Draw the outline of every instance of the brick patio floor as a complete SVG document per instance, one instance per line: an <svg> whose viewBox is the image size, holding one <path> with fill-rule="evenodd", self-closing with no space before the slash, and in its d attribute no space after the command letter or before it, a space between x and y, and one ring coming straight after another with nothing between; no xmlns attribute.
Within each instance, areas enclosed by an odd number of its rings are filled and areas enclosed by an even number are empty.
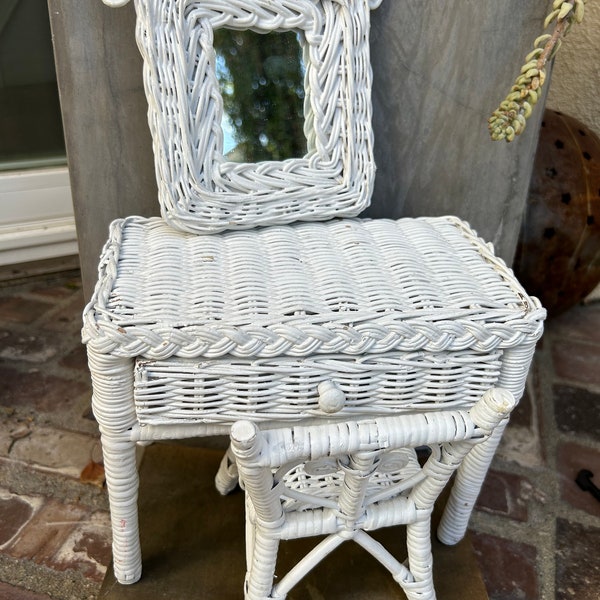
<svg viewBox="0 0 600 600"><path fill-rule="evenodd" d="M73 271L0 286L0 542L0 598L8 600L95 600L111 556L108 510L96 424L90 412L90 387L84 352L79 336L83 299L78 272ZM600 303L576 307L549 322L534 361L527 392L510 423L472 519L471 534L491 600L579 599L598 600L600 587L600 503L573 483L578 470L586 468L595 473L596 484L600 486Z"/></svg>

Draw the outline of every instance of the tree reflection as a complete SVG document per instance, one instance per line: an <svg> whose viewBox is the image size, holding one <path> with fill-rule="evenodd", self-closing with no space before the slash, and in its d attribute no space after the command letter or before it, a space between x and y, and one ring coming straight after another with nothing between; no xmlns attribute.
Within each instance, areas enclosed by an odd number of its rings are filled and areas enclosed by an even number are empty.
<svg viewBox="0 0 600 600"><path fill-rule="evenodd" d="M216 69L226 114L223 126L226 138L224 152L228 160L254 162L302 157L306 152L306 140L303 132L304 70L300 46L294 32L273 32L266 34L218 28L214 33L214 44L217 54Z"/></svg>

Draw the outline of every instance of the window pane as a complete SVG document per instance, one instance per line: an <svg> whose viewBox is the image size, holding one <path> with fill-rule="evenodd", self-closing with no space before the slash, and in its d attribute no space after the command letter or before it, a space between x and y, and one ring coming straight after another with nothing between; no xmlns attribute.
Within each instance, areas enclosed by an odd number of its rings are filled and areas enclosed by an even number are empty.
<svg viewBox="0 0 600 600"><path fill-rule="evenodd" d="M14 169L61 164L65 164L66 160L59 101L54 64L47 4L38 0L1 0L0 5L0 170Z"/></svg>

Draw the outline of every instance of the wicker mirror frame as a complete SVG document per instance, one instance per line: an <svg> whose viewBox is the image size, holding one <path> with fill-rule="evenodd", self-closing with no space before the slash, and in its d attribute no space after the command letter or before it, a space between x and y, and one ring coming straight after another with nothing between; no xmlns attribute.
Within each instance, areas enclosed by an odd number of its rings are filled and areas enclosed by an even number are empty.
<svg viewBox="0 0 600 600"><path fill-rule="evenodd" d="M212 233L228 229L242 229L262 225L284 224L299 220L324 220L338 216L354 216L369 205L375 169L372 150L371 107L371 74L369 52L369 0L283 0L276 2L269 0L136 0L137 39L144 61L144 83L149 105L149 122L153 140L162 216L175 228L196 233ZM223 155L223 103L215 69L214 29L222 27L265 33L275 31L295 31L298 35L306 68L304 114L308 153L301 158L253 163L228 161Z"/></svg>

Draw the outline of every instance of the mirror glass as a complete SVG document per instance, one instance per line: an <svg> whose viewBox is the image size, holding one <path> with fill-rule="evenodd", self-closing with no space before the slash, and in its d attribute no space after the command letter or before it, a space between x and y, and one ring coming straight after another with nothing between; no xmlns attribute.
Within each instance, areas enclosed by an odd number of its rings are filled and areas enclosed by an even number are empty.
<svg viewBox="0 0 600 600"><path fill-rule="evenodd" d="M233 162L259 162L269 160L279 161L291 158L302 158L306 153L306 139L303 131L304 121L304 79L305 69L302 58L302 52L296 33L290 31L261 34L250 31L239 31L221 28L214 31L214 47L217 54L216 70L224 105L223 121L224 143L223 153L226 159Z"/></svg>

